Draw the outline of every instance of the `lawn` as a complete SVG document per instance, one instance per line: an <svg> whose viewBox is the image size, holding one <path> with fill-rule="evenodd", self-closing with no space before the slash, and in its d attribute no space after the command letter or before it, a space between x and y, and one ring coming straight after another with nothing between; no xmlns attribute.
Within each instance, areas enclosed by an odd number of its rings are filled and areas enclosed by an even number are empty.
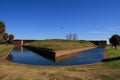
<svg viewBox="0 0 120 80"><path fill-rule="evenodd" d="M109 46L107 46L106 49L106 53L108 58L107 62L98 63L87 65L71 66L60 66L62 67L56 66L57 67L51 66L52 67L45 66L41 66L25 65L16 64L6 63L2 63L4 62L0 61L0 80L120 80L120 57L119 59L120 55L120 49L118 49L116 50ZM0 50L1 50L5 48L7 47L5 47L1 49ZM1 44L0 47L2 47ZM9 47L8 49L10 49ZM3 54L2 52L1 54Z"/></svg>

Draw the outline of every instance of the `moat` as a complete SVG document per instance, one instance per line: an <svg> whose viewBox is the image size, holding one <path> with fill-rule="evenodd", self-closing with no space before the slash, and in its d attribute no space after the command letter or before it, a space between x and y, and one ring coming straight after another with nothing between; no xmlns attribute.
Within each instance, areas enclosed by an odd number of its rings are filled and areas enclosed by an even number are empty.
<svg viewBox="0 0 120 80"><path fill-rule="evenodd" d="M8 59L10 61L17 63L24 64L37 65L52 66L63 66L76 65L89 64L99 62L103 60L104 52L104 48L95 48L81 52L77 53L78 54L73 54L61 57L55 58L50 58L52 59L44 57L41 55L31 51L23 47L16 47L11 53Z"/></svg>

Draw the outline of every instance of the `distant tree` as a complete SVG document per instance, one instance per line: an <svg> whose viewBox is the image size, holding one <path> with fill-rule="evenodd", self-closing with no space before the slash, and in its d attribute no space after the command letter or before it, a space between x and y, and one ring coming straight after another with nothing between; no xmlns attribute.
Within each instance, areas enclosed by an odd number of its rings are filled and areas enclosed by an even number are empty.
<svg viewBox="0 0 120 80"><path fill-rule="evenodd" d="M5 25L1 20L0 22L0 35L4 33L5 33Z"/></svg>
<svg viewBox="0 0 120 80"><path fill-rule="evenodd" d="M70 34L66 35L67 40L78 40L78 35L76 34Z"/></svg>
<svg viewBox="0 0 120 80"><path fill-rule="evenodd" d="M10 34L12 35L9 35L9 40L8 41L10 44L13 43L14 35Z"/></svg>
<svg viewBox="0 0 120 80"><path fill-rule="evenodd" d="M7 44L7 42L9 37L8 33L4 33L3 36L3 38Z"/></svg>
<svg viewBox="0 0 120 80"><path fill-rule="evenodd" d="M119 45L120 43L120 36L118 34L114 34L109 40L109 41L115 48L116 49L117 49L117 45Z"/></svg>
<svg viewBox="0 0 120 80"><path fill-rule="evenodd" d="M78 40L78 35L77 34L73 34L73 40Z"/></svg>
<svg viewBox="0 0 120 80"><path fill-rule="evenodd" d="M72 34L67 34L69 35L66 35L67 40L72 40Z"/></svg>

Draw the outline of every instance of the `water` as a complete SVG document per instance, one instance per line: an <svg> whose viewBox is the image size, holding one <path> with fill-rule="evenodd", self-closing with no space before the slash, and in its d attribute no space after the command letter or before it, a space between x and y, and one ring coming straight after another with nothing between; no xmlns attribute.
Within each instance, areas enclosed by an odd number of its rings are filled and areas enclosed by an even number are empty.
<svg viewBox="0 0 120 80"><path fill-rule="evenodd" d="M104 48L95 48L82 52L75 54L65 56L53 59L49 59L42 56L29 50L22 47L21 48L19 47L20 48L15 48L11 53L8 59L10 61L17 63L25 64L38 65L54 66L64 66L62 65L66 66L71 65L76 65L87 64L99 62L102 60L103 60Z"/></svg>

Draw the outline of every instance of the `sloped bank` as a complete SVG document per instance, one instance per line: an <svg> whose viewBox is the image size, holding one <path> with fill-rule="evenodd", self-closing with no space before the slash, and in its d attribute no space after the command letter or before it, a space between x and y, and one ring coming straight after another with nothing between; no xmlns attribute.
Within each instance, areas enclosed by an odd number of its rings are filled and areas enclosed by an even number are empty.
<svg viewBox="0 0 120 80"><path fill-rule="evenodd" d="M55 57L59 57L71 54L75 54L83 51L88 50L92 48L95 48L93 47L89 47L87 48L74 49L68 50L55 51Z"/></svg>
<svg viewBox="0 0 120 80"><path fill-rule="evenodd" d="M4 51L2 56L0 56L0 61L2 61L2 62L6 62L8 57L14 48L14 46L13 45L5 45L4 47L6 47L6 50ZM3 46L2 47L3 47Z"/></svg>

